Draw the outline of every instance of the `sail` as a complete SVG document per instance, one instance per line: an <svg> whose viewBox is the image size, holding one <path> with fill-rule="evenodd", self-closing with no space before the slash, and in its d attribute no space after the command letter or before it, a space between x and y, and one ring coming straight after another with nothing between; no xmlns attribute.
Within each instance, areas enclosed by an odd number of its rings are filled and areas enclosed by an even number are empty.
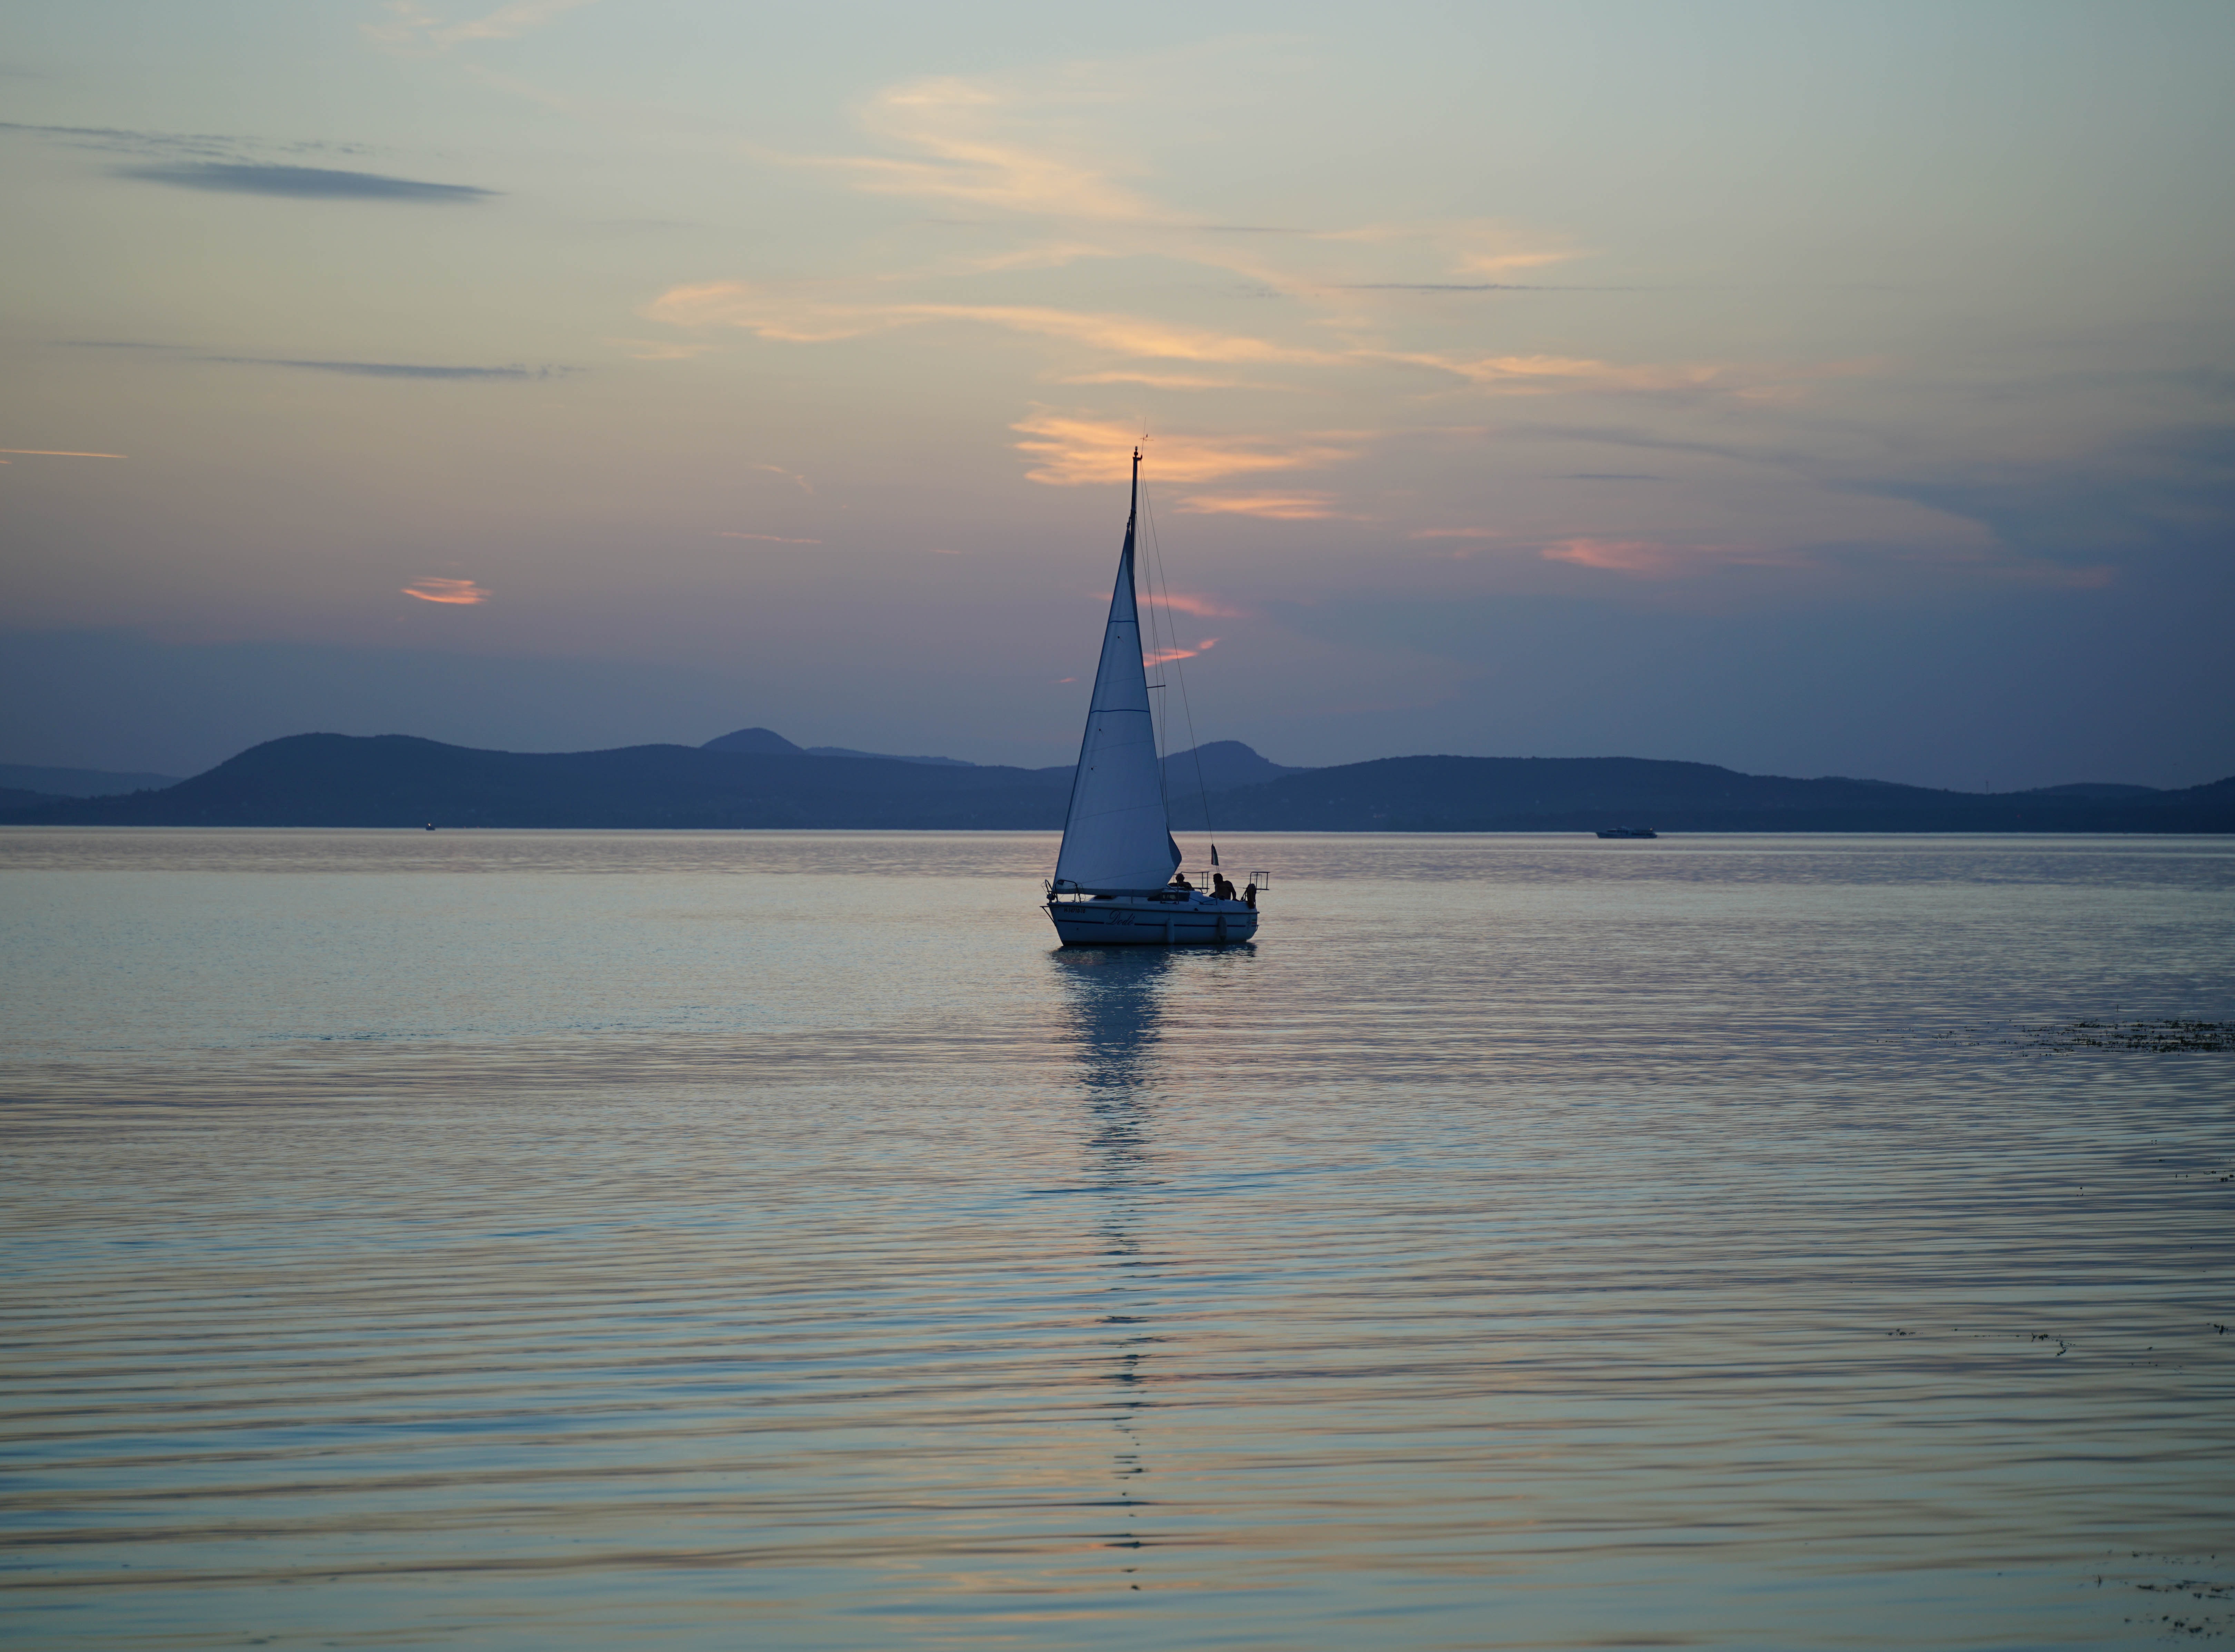
<svg viewBox="0 0 2235 1652"><path fill-rule="evenodd" d="M1134 571L1138 456L1135 454L1133 497L1055 875L1058 886L1094 892L1146 891L1165 887L1182 857L1170 833L1142 649Z"/></svg>

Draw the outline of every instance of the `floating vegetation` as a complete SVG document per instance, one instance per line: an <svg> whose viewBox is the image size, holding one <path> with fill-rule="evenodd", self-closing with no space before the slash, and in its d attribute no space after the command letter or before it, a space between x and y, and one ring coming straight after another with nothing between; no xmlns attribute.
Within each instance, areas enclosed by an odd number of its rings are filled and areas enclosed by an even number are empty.
<svg viewBox="0 0 2235 1652"><path fill-rule="evenodd" d="M2225 1611L2204 1611L2192 1606L2152 1613L2139 1620L2141 1624L2179 1635L2212 1639L2224 1638L2235 1622ZM2139 1591L2173 1596L2186 1596L2196 1602L2221 1604L2235 1596L2235 1590L2225 1583L2198 1578L2183 1578L2156 1582L2131 1582L2129 1586Z"/></svg>
<svg viewBox="0 0 2235 1652"><path fill-rule="evenodd" d="M2235 1022L2179 1019L2088 1019L2053 1024L2012 1024L1998 1028L1961 1028L1930 1034L1937 1039L1964 1044L2048 1050L2106 1049L2153 1052L2235 1052Z"/></svg>
<svg viewBox="0 0 2235 1652"><path fill-rule="evenodd" d="M2226 1607L2235 1600L2235 1586L2221 1579L2192 1575L2207 1563L2219 1561L2219 1556L2180 1556L2147 1554L2137 1550L2122 1558L2114 1551L2105 1570L2094 1576L2094 1587L2122 1587L2159 1598L2145 1605L2143 1616L2125 1617L2127 1626L2159 1631L2169 1636L2217 1640L2225 1637L2235 1623ZM2136 1568L2120 1562L2141 1562L2141 1569L2155 1576L2133 1576Z"/></svg>

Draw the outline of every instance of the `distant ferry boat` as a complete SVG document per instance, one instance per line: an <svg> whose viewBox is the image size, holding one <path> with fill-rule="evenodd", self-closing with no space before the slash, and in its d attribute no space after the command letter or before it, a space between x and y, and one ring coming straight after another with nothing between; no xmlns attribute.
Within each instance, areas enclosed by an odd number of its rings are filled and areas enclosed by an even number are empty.
<svg viewBox="0 0 2235 1652"><path fill-rule="evenodd" d="M1597 830L1596 836L1602 839L1657 839L1657 832L1651 829L1642 827L1629 827Z"/></svg>
<svg viewBox="0 0 2235 1652"><path fill-rule="evenodd" d="M1238 895L1219 869L1215 842L1205 889L1196 887L1179 873L1183 852L1171 836L1140 636L1135 567L1140 454L1134 452L1131 504L1063 836L1045 908L1065 946L1228 944L1252 941L1260 924L1256 901L1267 875L1258 872Z"/></svg>

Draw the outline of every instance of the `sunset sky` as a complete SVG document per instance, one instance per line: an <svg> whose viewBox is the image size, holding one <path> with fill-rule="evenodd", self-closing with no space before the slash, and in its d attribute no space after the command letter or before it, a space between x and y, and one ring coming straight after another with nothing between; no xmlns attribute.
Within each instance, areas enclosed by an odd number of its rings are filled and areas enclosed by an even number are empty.
<svg viewBox="0 0 2235 1652"><path fill-rule="evenodd" d="M708 737L757 723L805 743L1050 764L1074 751L1138 437L1199 738L1242 739L1293 764L1411 753L1657 757L1979 789L2104 779L2181 786L2235 772L2235 6L2200 4L827 5L780 8L643 0L10 7L0 24L0 167L10 206L0 330L5 760L190 772L257 740L315 728L547 751Z"/></svg>

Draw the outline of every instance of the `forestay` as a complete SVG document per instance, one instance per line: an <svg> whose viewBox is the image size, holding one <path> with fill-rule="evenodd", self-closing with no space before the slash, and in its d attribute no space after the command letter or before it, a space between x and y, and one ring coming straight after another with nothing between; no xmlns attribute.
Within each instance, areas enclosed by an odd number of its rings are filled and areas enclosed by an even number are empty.
<svg viewBox="0 0 2235 1652"><path fill-rule="evenodd" d="M1143 892L1164 888L1182 856L1170 836L1142 648L1134 570L1139 454L1135 452L1132 500L1055 875L1057 888L1098 893Z"/></svg>

